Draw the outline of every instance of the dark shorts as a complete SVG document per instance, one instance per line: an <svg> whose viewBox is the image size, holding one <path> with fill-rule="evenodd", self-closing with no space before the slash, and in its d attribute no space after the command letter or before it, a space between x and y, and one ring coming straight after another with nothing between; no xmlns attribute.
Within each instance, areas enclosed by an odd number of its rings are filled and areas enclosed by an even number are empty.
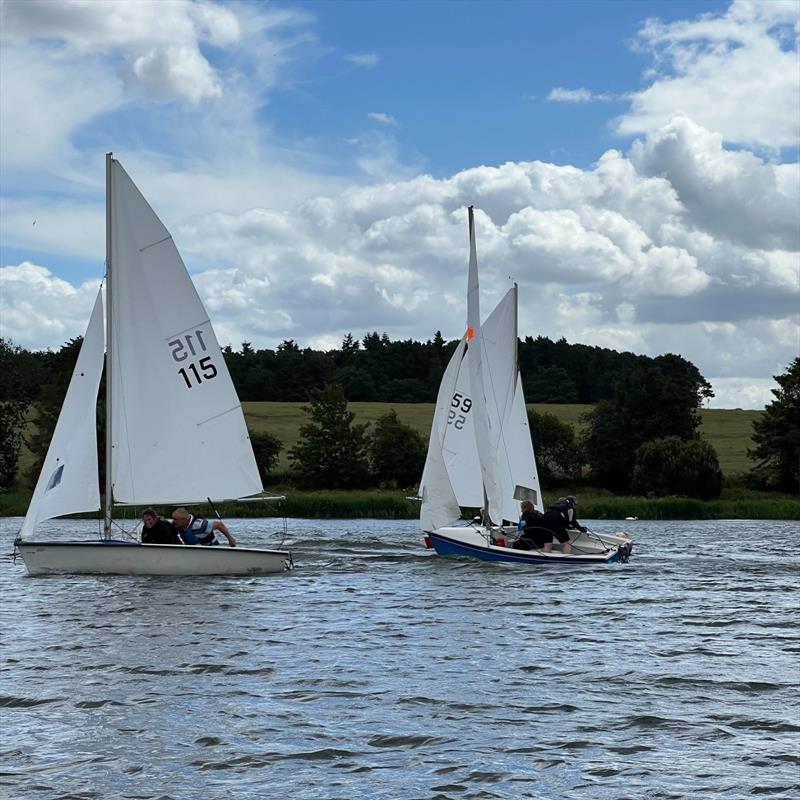
<svg viewBox="0 0 800 800"><path fill-rule="evenodd" d="M551 543L553 535L561 544L568 542L570 538L567 532L566 522L560 512L554 510L545 512L543 519L543 527L547 528L552 535L546 540Z"/></svg>

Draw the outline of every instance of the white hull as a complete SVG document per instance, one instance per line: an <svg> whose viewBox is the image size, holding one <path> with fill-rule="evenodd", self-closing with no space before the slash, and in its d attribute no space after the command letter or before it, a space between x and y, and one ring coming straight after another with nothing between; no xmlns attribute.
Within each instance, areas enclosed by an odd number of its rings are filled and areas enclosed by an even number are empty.
<svg viewBox="0 0 800 800"><path fill-rule="evenodd" d="M293 569L291 553L282 551L238 547L143 544L124 542L56 542L18 541L16 545L31 576L59 574L90 574L172 576L209 576L214 575L253 576L280 573Z"/></svg>

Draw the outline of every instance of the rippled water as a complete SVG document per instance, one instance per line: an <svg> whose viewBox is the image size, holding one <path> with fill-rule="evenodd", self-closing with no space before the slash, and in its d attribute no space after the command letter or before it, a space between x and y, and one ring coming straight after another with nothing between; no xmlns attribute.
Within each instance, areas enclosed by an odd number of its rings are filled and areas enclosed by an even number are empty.
<svg viewBox="0 0 800 800"><path fill-rule="evenodd" d="M638 543L630 564L580 568L491 564L436 557L422 548L414 522L290 520L289 533L297 569L292 575L255 578L26 577L22 563L0 562L2 595L0 795L15 798L108 798L228 800L235 798L679 798L800 797L799 717L800 635L797 625L800 534L790 522L626 523ZM276 546L275 520L235 520L232 528L244 543ZM92 522L57 522L52 527L72 536L97 530ZM20 520L2 519L2 552L7 554ZM600 522L596 530L617 530L620 523Z"/></svg>

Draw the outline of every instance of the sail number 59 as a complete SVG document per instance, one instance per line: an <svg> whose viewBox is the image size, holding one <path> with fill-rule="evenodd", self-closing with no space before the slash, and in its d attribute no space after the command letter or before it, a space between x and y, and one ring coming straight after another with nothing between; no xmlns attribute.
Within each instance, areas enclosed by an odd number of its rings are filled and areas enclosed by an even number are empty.
<svg viewBox="0 0 800 800"><path fill-rule="evenodd" d="M448 425L453 424L457 430L462 430L466 421L466 415L471 410L472 402L470 398L464 397L461 393L455 392L451 400L451 408L448 415Z"/></svg>
<svg viewBox="0 0 800 800"><path fill-rule="evenodd" d="M195 330L194 333L187 333L167 342L173 360L178 363L182 363L207 350L202 330ZM204 382L215 378L218 373L216 366L212 362L211 356L207 355L182 366L178 371L189 389Z"/></svg>

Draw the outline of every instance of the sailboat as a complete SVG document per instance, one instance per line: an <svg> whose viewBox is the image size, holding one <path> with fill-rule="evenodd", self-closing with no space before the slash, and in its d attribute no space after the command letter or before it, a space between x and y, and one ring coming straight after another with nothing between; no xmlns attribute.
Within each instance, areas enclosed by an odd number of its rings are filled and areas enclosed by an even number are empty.
<svg viewBox="0 0 800 800"><path fill-rule="evenodd" d="M518 288L515 283L484 322L480 323L479 285L473 208L469 207L469 234L470 248L467 305L467 327L446 368L439 389L424 470L418 494L421 500L420 523L427 545L441 555L469 556L484 560L523 563L596 564L628 559L633 544L627 535L571 531L572 553L562 553L557 542L550 552L514 548L520 500L529 500L540 513L544 508L517 358L517 328ZM469 522L460 520L462 507L481 508L481 516Z"/></svg>
<svg viewBox="0 0 800 800"><path fill-rule="evenodd" d="M143 544L128 538L113 538L122 527L112 516L112 507L204 503L212 497L225 501L250 497L264 492L240 404L207 313L171 236L119 162L109 153L106 157L106 253L105 332L102 289L98 293L55 430L25 518L15 544L30 575L69 573L145 575L258 575L283 572L293 567L289 551L254 548L192 545ZM35 531L42 522L69 514L101 510L95 413L105 358L106 371L105 491L103 533L94 541L36 540Z"/></svg>

